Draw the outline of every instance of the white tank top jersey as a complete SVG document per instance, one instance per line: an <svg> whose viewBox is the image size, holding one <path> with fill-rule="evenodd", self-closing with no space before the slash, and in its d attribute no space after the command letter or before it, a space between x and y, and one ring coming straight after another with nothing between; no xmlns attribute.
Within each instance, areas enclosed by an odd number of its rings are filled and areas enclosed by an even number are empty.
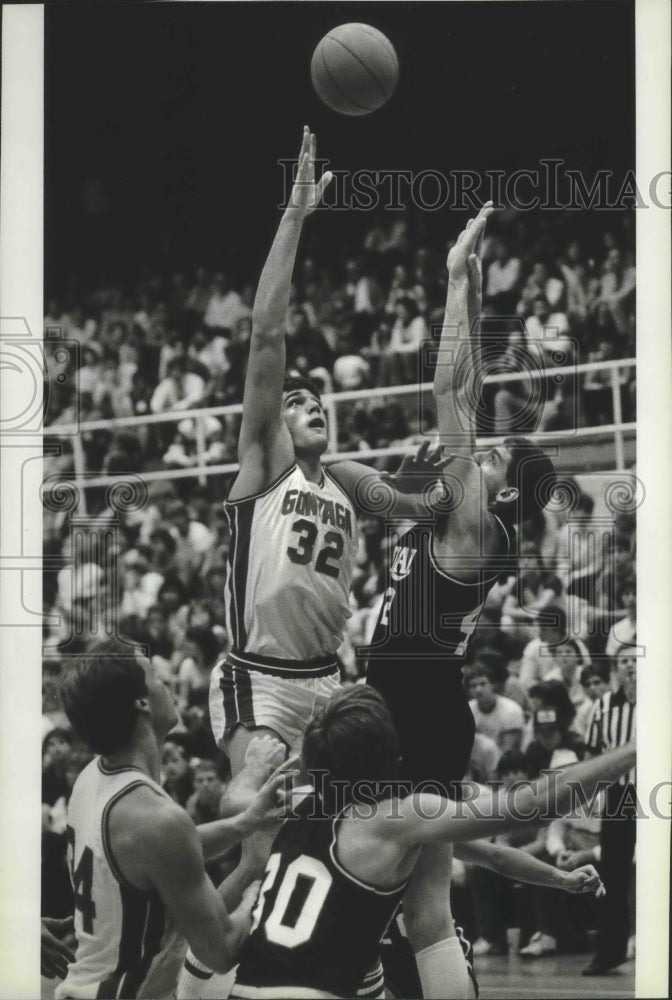
<svg viewBox="0 0 672 1000"><path fill-rule="evenodd" d="M264 657L302 661L333 655L341 643L345 622L350 617L349 593L354 559L358 546L358 527L354 509L347 495L326 468L320 484L309 482L297 465L293 465L262 493L236 501L226 501L224 505L231 531L225 598L228 630L234 650Z"/></svg>
<svg viewBox="0 0 672 1000"><path fill-rule="evenodd" d="M74 890L77 943L75 962L69 966L66 978L56 989L54 998L152 998L156 1000L174 995L175 985L186 950L186 944L174 925L157 893L140 891L125 881L116 864L110 845L108 832L110 812L115 802L139 786L146 785L162 797L168 797L161 787L137 768L108 769L97 757L81 773L74 786L68 809L68 857Z"/></svg>

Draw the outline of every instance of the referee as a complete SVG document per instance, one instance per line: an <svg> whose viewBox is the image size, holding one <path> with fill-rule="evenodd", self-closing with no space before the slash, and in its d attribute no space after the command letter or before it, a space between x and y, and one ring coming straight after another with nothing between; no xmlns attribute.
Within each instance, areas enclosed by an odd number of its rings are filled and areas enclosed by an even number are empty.
<svg viewBox="0 0 672 1000"><path fill-rule="evenodd" d="M607 788L600 837L601 860L600 873L607 892L606 899L599 905L597 951L591 962L583 971L584 976L602 975L625 961L629 935L629 913L628 900L635 846L637 800L635 790L635 774L634 769ZM614 675L619 687L614 691L608 691L596 702L588 724L587 751L593 755L625 745L636 733L636 687L637 656L632 644L622 644L614 655Z"/></svg>

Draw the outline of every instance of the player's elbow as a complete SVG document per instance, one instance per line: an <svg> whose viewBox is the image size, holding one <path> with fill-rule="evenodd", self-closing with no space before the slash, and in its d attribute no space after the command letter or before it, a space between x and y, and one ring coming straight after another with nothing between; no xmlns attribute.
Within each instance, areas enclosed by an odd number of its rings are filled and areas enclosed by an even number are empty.
<svg viewBox="0 0 672 1000"><path fill-rule="evenodd" d="M212 919L208 921L204 920L199 924L198 931L193 935L193 939L187 938L190 947L196 958L214 972L222 974L230 970L237 961L237 952L239 944L239 935L235 933L234 929L229 919L217 919L214 914Z"/></svg>
<svg viewBox="0 0 672 1000"><path fill-rule="evenodd" d="M232 968L236 961L232 948L228 947L226 940L220 940L211 944L205 944L201 942L196 943L190 942L190 947L197 960L205 965L214 973L223 974L227 972Z"/></svg>

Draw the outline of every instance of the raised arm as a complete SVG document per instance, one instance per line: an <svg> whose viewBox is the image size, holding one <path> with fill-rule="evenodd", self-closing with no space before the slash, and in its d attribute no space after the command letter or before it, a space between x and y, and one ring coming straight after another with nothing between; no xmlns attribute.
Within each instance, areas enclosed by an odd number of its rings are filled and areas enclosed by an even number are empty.
<svg viewBox="0 0 672 1000"><path fill-rule="evenodd" d="M294 449L282 417L282 391L285 369L285 322L289 303L292 273L304 220L319 204L323 193L332 176L328 171L315 183L316 138L305 126L298 164L297 177L260 277L253 308L250 350L243 399L243 414L238 449L240 471L231 491L230 500L240 499L264 489L294 461Z"/></svg>
<svg viewBox="0 0 672 1000"><path fill-rule="evenodd" d="M475 414L466 394L474 368L478 363L478 324L475 324L475 343L471 336L473 322L480 313L481 285L480 253L486 221L494 209L489 201L480 211L475 220L470 220L449 253L447 263L449 274L446 305L433 386L439 431L442 439L452 452L472 455L475 442Z"/></svg>
<svg viewBox="0 0 672 1000"><path fill-rule="evenodd" d="M465 551L465 542L468 549L484 552L489 550L491 541L483 533L493 536L495 522L483 517L487 504L482 477L474 456L476 440L476 413L479 388L478 371L480 364L480 323L482 276L480 254L486 221L494 209L489 201L474 220L470 220L449 253L447 264L449 273L446 306L433 384L440 440L446 453L452 459L443 473L448 492L461 498L448 517L437 519L436 537L454 551ZM454 575L460 571L455 568L450 570Z"/></svg>

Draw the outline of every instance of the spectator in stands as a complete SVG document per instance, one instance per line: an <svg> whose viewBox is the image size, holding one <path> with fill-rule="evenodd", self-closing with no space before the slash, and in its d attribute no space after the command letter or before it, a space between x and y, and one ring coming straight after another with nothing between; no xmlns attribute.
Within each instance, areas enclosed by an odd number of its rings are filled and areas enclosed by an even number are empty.
<svg viewBox="0 0 672 1000"><path fill-rule="evenodd" d="M211 298L212 292L212 282L209 274L206 268L202 267L197 267L194 284L188 294L184 306L186 312L194 314L199 321L203 318Z"/></svg>
<svg viewBox="0 0 672 1000"><path fill-rule="evenodd" d="M473 656L473 663L470 669L476 675L481 667L486 666L492 671L495 690L498 694L514 701L525 711L528 706L527 693L516 676L509 672L508 664L504 655L498 649L479 645Z"/></svg>
<svg viewBox="0 0 672 1000"><path fill-rule="evenodd" d="M577 711L587 698L581 682L581 670L590 663L590 657L583 655L575 639L567 639L554 647L554 664L545 675L545 681L555 680L560 681L566 688L572 703Z"/></svg>
<svg viewBox="0 0 672 1000"><path fill-rule="evenodd" d="M183 580L184 585L188 587L201 566L206 552L210 549L214 541L214 537L211 531L203 524L192 517L186 505L182 501L176 500L171 502L167 505L165 523L176 541L175 564L178 576Z"/></svg>
<svg viewBox="0 0 672 1000"><path fill-rule="evenodd" d="M186 370L185 361L178 357L171 360L167 366L167 375L156 388L151 398L150 407L153 413L161 413L176 410L184 410L198 407L202 402L206 387L204 380L199 375Z"/></svg>
<svg viewBox="0 0 672 1000"><path fill-rule="evenodd" d="M227 338L215 329L210 329L204 326L196 329L192 335L187 351L188 358L204 367L211 377L215 377L219 375L224 375L231 369L227 354L227 346L231 338ZM241 321L246 318L242 318L237 321L236 330Z"/></svg>
<svg viewBox="0 0 672 1000"><path fill-rule="evenodd" d="M621 605L625 610L625 616L614 623L610 630L607 640L605 652L609 656L614 656L621 646L634 644L636 640L636 578L633 568L619 581L618 596Z"/></svg>
<svg viewBox="0 0 672 1000"><path fill-rule="evenodd" d="M571 366L574 356L574 345L569 333L569 323L566 315L557 309L553 312L546 294L536 294L532 300L531 305L532 313L526 317L527 333L539 356L539 363L543 369L564 368ZM550 375L544 380L544 406L539 431L555 429L570 425L574 416L574 384L567 373L562 374L556 380Z"/></svg>
<svg viewBox="0 0 672 1000"><path fill-rule="evenodd" d="M161 757L162 787L179 805L186 808L187 803L194 790L193 775L184 745L174 739L169 738L165 742Z"/></svg>
<svg viewBox="0 0 672 1000"><path fill-rule="evenodd" d="M487 268L486 276L484 301L491 315L511 315L515 307L517 298L517 288L521 275L521 263L519 259L511 255L507 246L503 240L498 240L495 247L495 258Z"/></svg>
<svg viewBox="0 0 672 1000"><path fill-rule="evenodd" d="M52 729L43 740L42 753L42 803L51 808L59 798L68 795L69 787L66 775L67 764L72 750L73 741L72 732L65 728L57 727Z"/></svg>
<svg viewBox="0 0 672 1000"><path fill-rule="evenodd" d="M321 366L331 369L333 358L331 349L322 333L310 327L306 310L301 306L295 306L290 309L287 322L286 350L287 368L296 367L302 374L306 375L310 369Z"/></svg>
<svg viewBox="0 0 672 1000"><path fill-rule="evenodd" d="M342 336L337 339L338 355L334 361L333 372L335 387L337 391L354 390L367 387L370 383L371 365L359 354L353 336Z"/></svg>
<svg viewBox="0 0 672 1000"><path fill-rule="evenodd" d="M621 602L622 586L626 578L632 574L633 560L633 540L630 535L619 531L605 535L605 551L602 569L596 581L595 596L595 611L602 621L607 623L607 631L616 619L623 617L623 606Z"/></svg>
<svg viewBox="0 0 672 1000"><path fill-rule="evenodd" d="M378 355L377 360L378 368L377 381L379 385L395 385L418 381L418 357L421 343L427 337L428 333L425 321L419 314L415 301L408 297L398 299L395 308L396 317L387 338L388 323L383 323L379 325L372 341L372 350Z"/></svg>
<svg viewBox="0 0 672 1000"><path fill-rule="evenodd" d="M609 689L610 672L607 663L597 661L586 666L581 671L581 683L586 693L586 699L577 709L577 713L573 727L585 743L588 737L588 729L595 701L601 698Z"/></svg>
<svg viewBox="0 0 672 1000"><path fill-rule="evenodd" d="M521 684L528 692L533 684L546 678L547 674L556 666L555 657L556 650L568 637L568 625L566 611L558 605L547 605L543 612L544 622L553 622L553 624L542 624L539 628L539 636L528 643L524 650L519 678ZM586 663L590 659L588 651L582 640L572 635L581 657Z"/></svg>
<svg viewBox="0 0 672 1000"><path fill-rule="evenodd" d="M218 272L213 279L210 297L208 301L203 320L205 326L214 331L227 331L229 336L234 329L238 320L245 312L240 296L236 291L232 290L228 275L223 272Z"/></svg>
<svg viewBox="0 0 672 1000"><path fill-rule="evenodd" d="M175 558L177 543L173 535L165 527L156 527L149 536L149 565L150 569L165 578L170 575L174 575L176 571Z"/></svg>
<svg viewBox="0 0 672 1000"><path fill-rule="evenodd" d="M613 423L613 396L611 386L611 371L607 369L598 369L586 373L583 384L583 408L585 423L589 426ZM596 350L590 352L587 359L589 363L608 361L613 360L615 356L615 346L612 340L601 337Z"/></svg>
<svg viewBox="0 0 672 1000"><path fill-rule="evenodd" d="M120 617L124 619L130 618L145 619L151 607L156 603L158 592L164 578L160 573L150 570L148 561L145 555L137 549L131 549L124 554L122 561Z"/></svg>
<svg viewBox="0 0 672 1000"><path fill-rule="evenodd" d="M168 634L174 642L177 635L184 626L188 607L186 603L186 590L179 577L175 575L166 576L158 594L158 603L166 615Z"/></svg>
<svg viewBox="0 0 672 1000"><path fill-rule="evenodd" d="M543 367L543 361L535 346L520 329L516 328L509 333L506 349L497 362L497 373L506 374L520 373L521 378L500 383L494 397L495 433L499 435L516 434L535 429L539 419L543 400L539 394L541 385L539 373Z"/></svg>
<svg viewBox="0 0 672 1000"><path fill-rule="evenodd" d="M524 720L523 710L515 701L498 694L495 689L493 672L490 667L476 663L468 672L468 682L471 699L469 703L475 720L476 731L492 738L501 751L520 749Z"/></svg>
<svg viewBox="0 0 672 1000"><path fill-rule="evenodd" d="M565 293L564 281L556 276L551 276L545 263L538 261L533 264L532 269L523 286L516 311L521 315L535 314L534 306L536 301L543 300L549 312L553 309L558 311L562 305ZM555 325L551 323L547 325Z"/></svg>
<svg viewBox="0 0 672 1000"><path fill-rule="evenodd" d="M186 809L196 825L212 822L220 818L220 803L225 787L214 760L205 758L196 763L193 769L193 784L194 790L186 805Z"/></svg>
<svg viewBox="0 0 672 1000"><path fill-rule="evenodd" d="M602 269L600 293L595 303L596 306L604 305L608 310L620 335L625 335L628 331L628 308L633 297L636 283L636 273L633 252L628 252L624 259L621 250L617 247L612 247L608 252Z"/></svg>
<svg viewBox="0 0 672 1000"><path fill-rule="evenodd" d="M92 401L101 376L103 351L101 345L94 340L90 340L82 349L82 357L83 363L77 373L77 389L80 396L85 393L91 394Z"/></svg>
<svg viewBox="0 0 672 1000"><path fill-rule="evenodd" d="M205 705L207 702L212 670L221 654L220 643L210 628L193 626L187 628L183 648L184 656L179 666L177 675L178 705L179 710L183 711L194 704Z"/></svg>
<svg viewBox="0 0 672 1000"><path fill-rule="evenodd" d="M394 307L395 320L391 331L390 350L397 353L415 353L419 350L421 343L428 337L428 331L424 318L420 315L418 307L414 298L407 296L398 299Z"/></svg>

